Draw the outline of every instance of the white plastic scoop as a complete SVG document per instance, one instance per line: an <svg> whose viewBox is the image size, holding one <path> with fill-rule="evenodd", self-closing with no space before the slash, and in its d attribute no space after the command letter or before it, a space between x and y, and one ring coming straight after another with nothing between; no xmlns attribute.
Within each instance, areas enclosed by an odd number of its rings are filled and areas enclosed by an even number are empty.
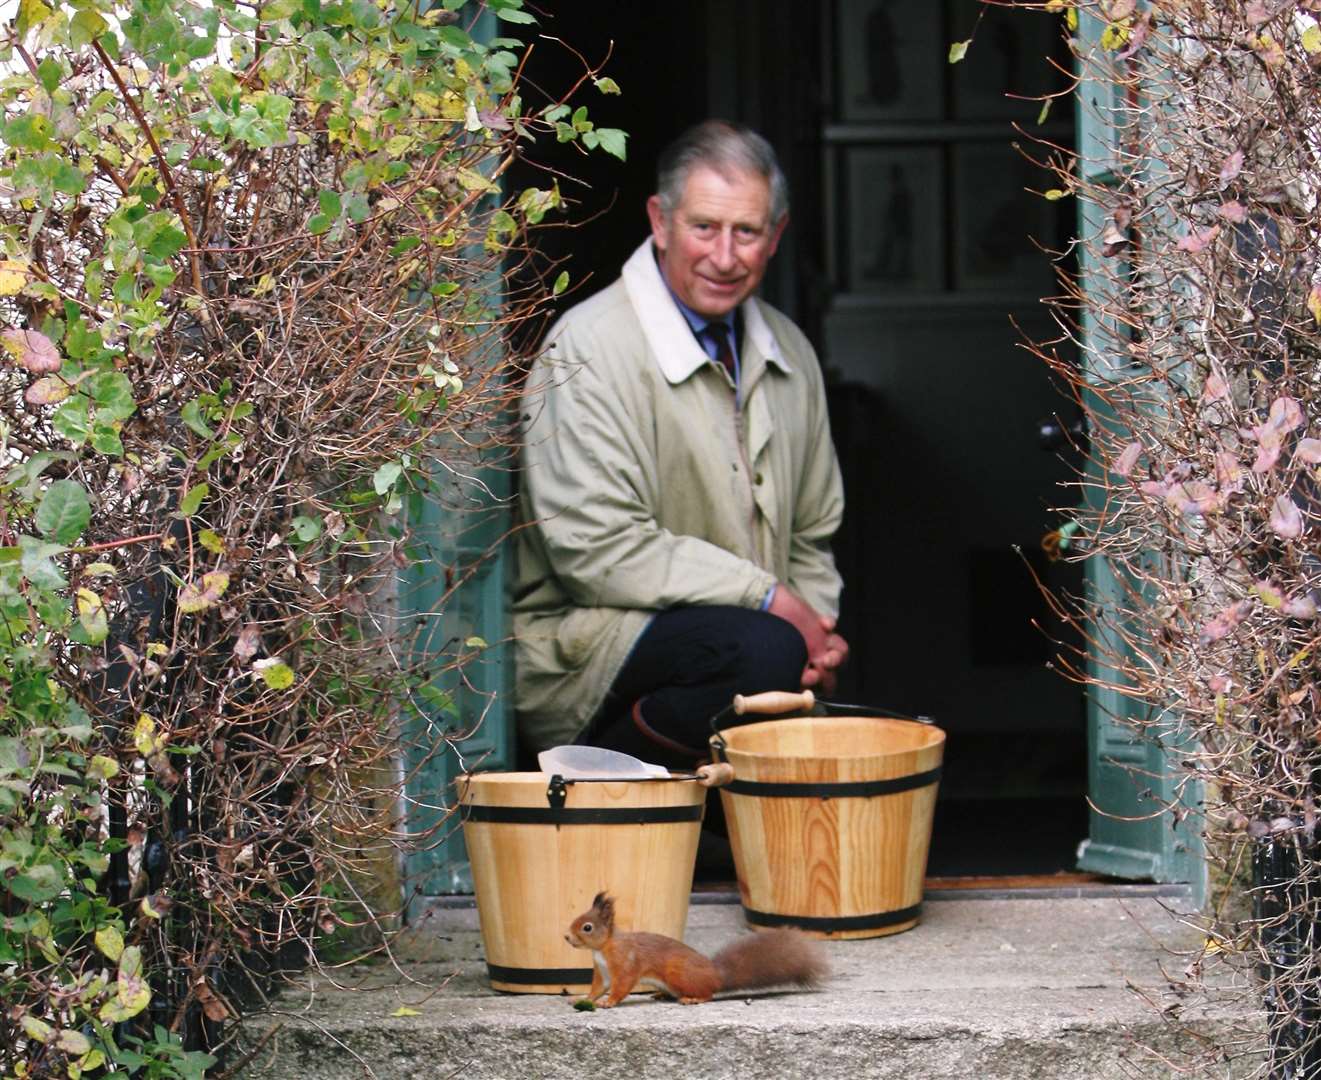
<svg viewBox="0 0 1321 1080"><path fill-rule="evenodd" d="M642 779L670 776L669 770L661 766L647 763L621 752L595 747L579 745L562 745L538 753L538 766L543 773L562 776L566 779Z"/></svg>

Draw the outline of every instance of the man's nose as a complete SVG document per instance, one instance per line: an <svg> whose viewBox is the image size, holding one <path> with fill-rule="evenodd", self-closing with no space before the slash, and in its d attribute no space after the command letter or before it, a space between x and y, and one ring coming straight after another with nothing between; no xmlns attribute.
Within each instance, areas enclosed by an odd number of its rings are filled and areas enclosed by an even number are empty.
<svg viewBox="0 0 1321 1080"><path fill-rule="evenodd" d="M736 263L736 259L732 231L721 231L715 241L710 257L716 268L723 271L732 269Z"/></svg>

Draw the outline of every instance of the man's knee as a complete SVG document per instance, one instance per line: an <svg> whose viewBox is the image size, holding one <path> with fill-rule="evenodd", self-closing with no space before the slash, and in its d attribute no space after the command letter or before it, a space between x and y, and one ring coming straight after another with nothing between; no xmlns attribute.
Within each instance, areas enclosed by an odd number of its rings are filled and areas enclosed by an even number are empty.
<svg viewBox="0 0 1321 1080"><path fill-rule="evenodd" d="M759 692L772 689L799 690L802 672L807 662L807 649L804 639L797 629L787 621L776 616L758 612L757 618L749 623L748 632L740 643L741 682L748 687L748 692Z"/></svg>

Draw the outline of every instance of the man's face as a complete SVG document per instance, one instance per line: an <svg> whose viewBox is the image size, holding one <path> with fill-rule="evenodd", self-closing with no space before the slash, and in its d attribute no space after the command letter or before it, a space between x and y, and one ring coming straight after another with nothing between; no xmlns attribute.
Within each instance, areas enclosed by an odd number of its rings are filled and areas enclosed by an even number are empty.
<svg viewBox="0 0 1321 1080"><path fill-rule="evenodd" d="M688 308L709 319L725 316L755 291L778 244L787 218L771 223L769 182L754 173L732 172L727 175L700 164L691 169L680 203L669 216L663 213L658 195L650 197L647 206L661 270L672 291Z"/></svg>

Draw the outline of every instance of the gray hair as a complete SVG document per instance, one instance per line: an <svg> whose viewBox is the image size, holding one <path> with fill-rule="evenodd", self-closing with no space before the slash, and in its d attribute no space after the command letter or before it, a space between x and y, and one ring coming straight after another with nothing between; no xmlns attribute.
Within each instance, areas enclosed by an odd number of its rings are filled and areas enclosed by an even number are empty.
<svg viewBox="0 0 1321 1080"><path fill-rule="evenodd" d="M705 121L687 130L665 148L658 161L657 192L662 210L667 217L680 204L689 176L695 166L704 165L726 175L731 172L751 173L767 180L770 190L771 223L779 223L788 212L788 185L773 149L764 137L748 128L720 120Z"/></svg>

